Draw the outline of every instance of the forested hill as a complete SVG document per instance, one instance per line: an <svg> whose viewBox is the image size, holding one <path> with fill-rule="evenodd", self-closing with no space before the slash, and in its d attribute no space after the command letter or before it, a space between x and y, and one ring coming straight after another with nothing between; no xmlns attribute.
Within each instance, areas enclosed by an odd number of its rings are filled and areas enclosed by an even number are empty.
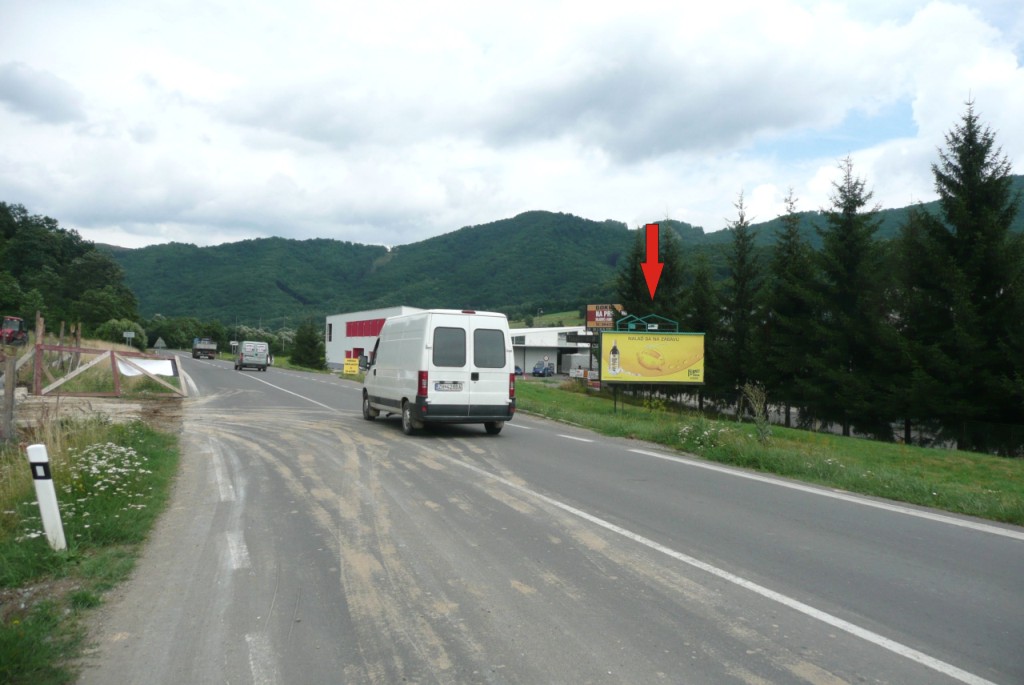
<svg viewBox="0 0 1024 685"><path fill-rule="evenodd" d="M324 239L298 240L275 238L250 240L209 247L177 243L133 249L103 246L125 270L125 281L137 296L141 316L189 317L273 328L294 327L303 319L348 311L400 305L413 306L494 309L512 314L528 314L540 307L558 310L614 299L619 259L627 254L637 233L619 221L595 221L559 213L534 211L491 223L467 227L420 242L391 248ZM662 226L672 228L680 238L686 261L702 251L708 255L717 279L726 277L725 256L732 242L731 230L709 232L682 222L662 221ZM896 236L909 208L882 210L877 238L885 241ZM813 246L821 245L816 228L825 224L818 210L801 213L801 232ZM758 246L764 250L772 245L780 228L779 218L759 224L752 216ZM1024 231L1023 211L1018 214L1015 229ZM1024 193L1024 176L1015 176L1015 186Z"/></svg>
<svg viewBox="0 0 1024 685"><path fill-rule="evenodd" d="M138 297L141 316L186 316L270 327L294 326L303 318L354 310L393 306L511 309L567 303L570 308L612 295L618 259L627 252L635 235L620 222L596 222L569 215L538 211L483 225L462 228L451 233L392 249L328 240L259 239L208 247L174 243L135 249L105 247L125 271L126 281Z"/></svg>

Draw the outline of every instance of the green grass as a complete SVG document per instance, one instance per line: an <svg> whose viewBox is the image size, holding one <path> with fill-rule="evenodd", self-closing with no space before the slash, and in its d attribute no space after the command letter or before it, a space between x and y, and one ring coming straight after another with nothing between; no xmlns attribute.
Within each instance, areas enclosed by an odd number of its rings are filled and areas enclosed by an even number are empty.
<svg viewBox="0 0 1024 685"><path fill-rule="evenodd" d="M581 326L585 324L585 320L580 314L579 310L572 310L570 311L546 313L539 316L533 316L533 327L577 326ZM514 321L509 321L510 328L523 328L527 326L525 320L518 320Z"/></svg>
<svg viewBox="0 0 1024 685"><path fill-rule="evenodd" d="M68 618L59 603L47 601L40 603L25 614L5 621L0 630L0 682L12 685L61 685L74 681L74 674L68 665L67 656L80 651L85 635L84 630L78 622Z"/></svg>
<svg viewBox="0 0 1024 685"><path fill-rule="evenodd" d="M648 402L648 406L619 400L617 409L609 396L581 391L575 382L558 384L530 381L517 383L517 405L521 410L589 428L604 435L648 441L705 459L859 493L1024 526L1024 461L960 451L916 447L771 426L768 441L759 440L755 424L707 418L694 411L673 409L661 402Z"/></svg>
<svg viewBox="0 0 1024 685"><path fill-rule="evenodd" d="M68 550L60 552L51 550L44 533L23 450L9 446L0 451L0 475L5 476L0 492L0 592L5 599L26 596L29 600L0 602L0 683L65 683L74 681L72 663L81 650L84 633L80 619L83 613L101 604L104 593L125 579L132 570L141 545L167 502L179 460L177 437L154 431L140 421L128 424L107 424L97 421L61 422L39 435L29 436L47 444Z"/></svg>

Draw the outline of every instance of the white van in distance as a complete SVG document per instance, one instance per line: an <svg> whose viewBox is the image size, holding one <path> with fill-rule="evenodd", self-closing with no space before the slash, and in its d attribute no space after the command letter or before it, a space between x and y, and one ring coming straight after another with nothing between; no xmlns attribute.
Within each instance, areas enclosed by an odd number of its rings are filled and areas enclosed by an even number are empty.
<svg viewBox="0 0 1024 685"><path fill-rule="evenodd" d="M234 366L235 370L243 370L246 368L253 368L265 372L268 365L269 347L267 343L254 341L243 341L239 347Z"/></svg>
<svg viewBox="0 0 1024 685"><path fill-rule="evenodd" d="M428 423L483 423L488 434L496 435L515 413L515 371L511 341L506 316L502 313L435 309L390 317L385 322L369 359L362 390L362 410L364 419L373 420L381 413L401 415L403 432L410 435Z"/></svg>

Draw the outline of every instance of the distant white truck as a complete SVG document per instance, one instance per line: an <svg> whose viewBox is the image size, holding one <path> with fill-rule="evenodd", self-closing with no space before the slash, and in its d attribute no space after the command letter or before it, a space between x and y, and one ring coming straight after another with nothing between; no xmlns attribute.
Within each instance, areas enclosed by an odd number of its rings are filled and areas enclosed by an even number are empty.
<svg viewBox="0 0 1024 685"><path fill-rule="evenodd" d="M385 322L369 358L362 391L362 413L365 420L372 420L382 413L401 416L403 431L409 436L430 423L482 423L488 434L497 435L515 413L515 370L511 340L506 315L493 312L435 309L390 317Z"/></svg>
<svg viewBox="0 0 1024 685"><path fill-rule="evenodd" d="M212 359L217 357L218 346L217 342L209 338L198 338L194 338L192 349L192 358L197 359L203 357Z"/></svg>

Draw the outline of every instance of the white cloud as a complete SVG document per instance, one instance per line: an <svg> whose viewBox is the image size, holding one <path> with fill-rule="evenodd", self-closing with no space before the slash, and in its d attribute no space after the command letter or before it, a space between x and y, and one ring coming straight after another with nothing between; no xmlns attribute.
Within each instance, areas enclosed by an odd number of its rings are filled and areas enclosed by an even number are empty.
<svg viewBox="0 0 1024 685"><path fill-rule="evenodd" d="M173 240L203 245L260 236L327 237L370 243L401 244L537 208L638 225L667 216L717 231L736 217L733 204L741 190L756 221L774 218L791 186L803 210L825 206L839 159L848 155L884 207L933 198L930 164L970 98L1020 173L1024 158L1024 69L1024 9L1011 0L830 2L788 0L703 2L524 2L498 9L476 2L420 3L398 0L360 5L311 0L240 5L192 2L123 3L87 0L20 6L0 28L0 199L52 216L90 239L132 246Z"/></svg>

